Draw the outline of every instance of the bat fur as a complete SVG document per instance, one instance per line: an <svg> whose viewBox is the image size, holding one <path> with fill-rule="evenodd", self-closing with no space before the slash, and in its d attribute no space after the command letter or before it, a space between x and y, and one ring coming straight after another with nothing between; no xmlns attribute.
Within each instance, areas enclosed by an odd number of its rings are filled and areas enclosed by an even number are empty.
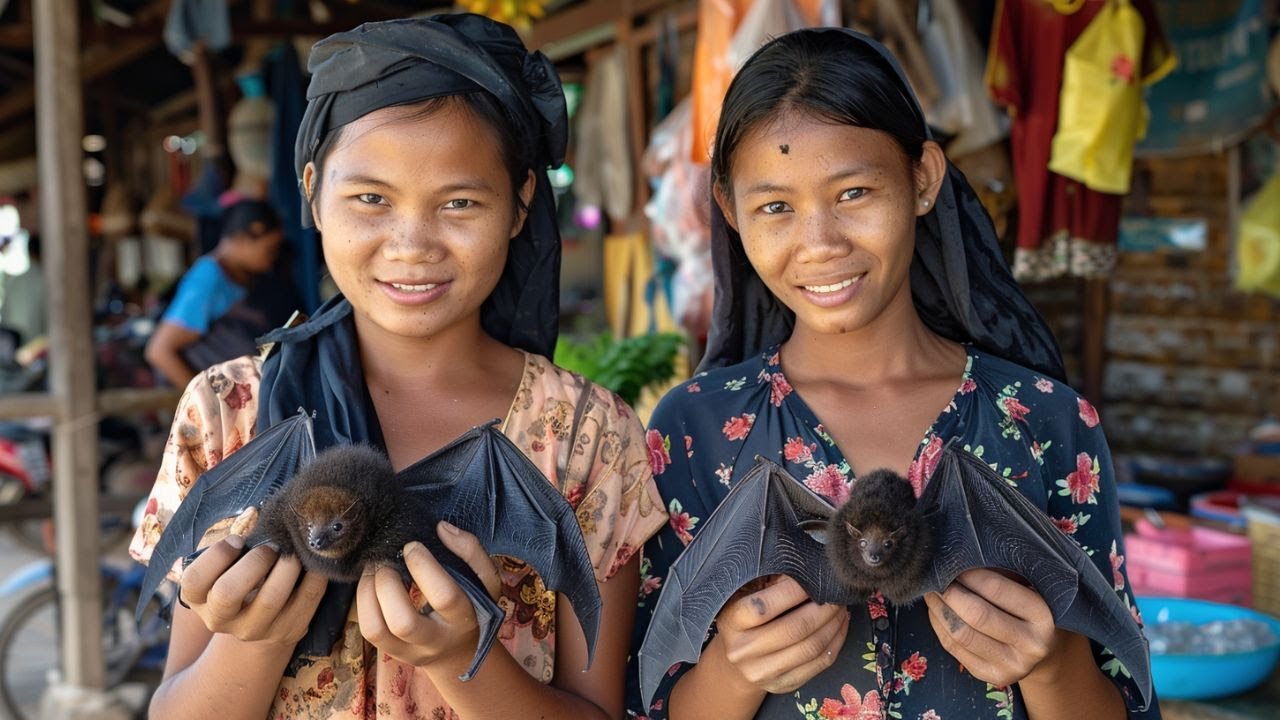
<svg viewBox="0 0 1280 720"><path fill-rule="evenodd" d="M425 533L413 530L423 517L399 490L399 481L387 456L372 447L362 445L339 445L324 451L263 505L261 518L254 534L258 542L269 541L284 555L296 555L305 568L339 581L358 581L365 566L372 563L402 565L400 558L405 544Z"/></svg>
<svg viewBox="0 0 1280 720"><path fill-rule="evenodd" d="M912 486L904 477L882 468L869 473L854 482L848 499L831 518L826 549L832 568L843 583L867 597L877 590L895 604L905 604L919 597L927 576L934 545L931 530L918 511Z"/></svg>

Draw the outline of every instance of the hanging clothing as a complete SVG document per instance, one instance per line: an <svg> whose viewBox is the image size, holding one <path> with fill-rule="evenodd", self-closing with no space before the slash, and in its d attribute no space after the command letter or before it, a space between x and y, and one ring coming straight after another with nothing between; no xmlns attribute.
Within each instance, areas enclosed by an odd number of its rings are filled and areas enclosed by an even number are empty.
<svg viewBox="0 0 1280 720"><path fill-rule="evenodd" d="M1106 277L1115 265L1122 196L1097 192L1080 183L1049 171L1050 154L1059 119L1064 59L1068 49L1106 4L1106 0L1086 0L1067 15L1042 0L999 0L990 43L986 75L987 87L996 101L1009 108L1012 116L1011 145L1018 196L1018 226L1013 275L1020 280L1042 280L1060 276ZM1165 40L1151 0L1131 0L1144 22L1143 55L1136 70L1142 78L1153 77L1164 71L1172 57L1172 49Z"/></svg>

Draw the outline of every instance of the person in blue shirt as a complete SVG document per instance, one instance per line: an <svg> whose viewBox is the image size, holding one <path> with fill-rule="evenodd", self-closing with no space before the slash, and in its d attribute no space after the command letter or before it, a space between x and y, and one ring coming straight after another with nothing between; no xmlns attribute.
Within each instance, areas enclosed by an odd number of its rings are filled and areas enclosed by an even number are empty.
<svg viewBox="0 0 1280 720"><path fill-rule="evenodd" d="M981 458L1081 545L1137 620L1137 610L1124 570L1124 551L1111 457L1095 409L1067 385L1057 343L1004 264L994 228L971 188L933 139L905 76L884 46L849 29L825 28L792 32L766 44L742 66L726 94L713 148L712 253L716 292L708 349L697 375L667 393L651 415L646 441L670 525L646 544L632 656L640 649L655 605L672 564L759 455L772 461L838 506L862 476L884 467L907 477L918 497L949 442ZM897 606L879 595L850 607L817 604L792 577L776 577L742 589L722 607L698 662L671 668L651 705L642 704L632 672L628 706L636 716L656 720L760 718L949 720L1159 717L1159 710L1105 646L1056 626L1047 604L1033 588L989 568L965 571L943 591Z"/></svg>
<svg viewBox="0 0 1280 720"><path fill-rule="evenodd" d="M221 237L213 251L197 259L180 280L175 294L145 349L146 360L174 387L184 387L196 373L216 363L253 352L255 339L284 320L275 305L254 292L267 283L257 282L273 270L283 238L279 216L269 203L259 200L240 200L223 211Z"/></svg>

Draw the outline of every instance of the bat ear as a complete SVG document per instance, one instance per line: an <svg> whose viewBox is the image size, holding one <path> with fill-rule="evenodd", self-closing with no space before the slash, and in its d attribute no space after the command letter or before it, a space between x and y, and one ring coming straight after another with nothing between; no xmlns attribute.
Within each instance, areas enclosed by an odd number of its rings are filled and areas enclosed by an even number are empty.
<svg viewBox="0 0 1280 720"><path fill-rule="evenodd" d="M903 526L895 530L890 533L890 538L897 540L906 534L908 529L907 527Z"/></svg>
<svg viewBox="0 0 1280 720"><path fill-rule="evenodd" d="M860 538L862 534L860 530L856 527L851 524L846 522L845 527L848 534L855 539Z"/></svg>

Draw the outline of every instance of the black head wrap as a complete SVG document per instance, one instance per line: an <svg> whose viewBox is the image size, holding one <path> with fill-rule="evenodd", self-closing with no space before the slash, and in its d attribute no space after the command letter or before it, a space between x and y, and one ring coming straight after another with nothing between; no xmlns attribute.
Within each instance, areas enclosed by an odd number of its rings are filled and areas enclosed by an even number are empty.
<svg viewBox="0 0 1280 720"><path fill-rule="evenodd" d="M1044 320L1026 298L1005 263L992 222L961 172L948 161L946 176L938 192L934 209L917 220L915 252L910 272L910 284L915 305L924 323L933 331L952 340L972 343L983 350L1065 382L1065 372L1057 343ZM716 291L707 349L699 370L731 365L789 338L795 315L773 295L748 261L739 235L726 221L717 203L712 202L712 257ZM864 43L883 57L895 72L899 90L914 106L921 125L925 124L918 103L898 62L883 45L856 31L843 28L813 28L795 33L839 33L851 43ZM760 49L742 66L745 71L764 50ZM925 125L924 136L932 137Z"/></svg>
<svg viewBox="0 0 1280 720"><path fill-rule="evenodd" d="M522 142L533 143L536 187L522 231L511 241L505 268L494 291L480 309L484 331L506 344L549 357L553 353L558 330L560 243L554 201L544 169L562 163L567 139L567 115L563 93L553 66L540 52L529 53L513 29L478 15L461 14L371 23L326 38L315 45L308 63L312 76L307 94L308 104L297 135L296 162L299 183L306 163L314 161L330 132L377 109L439 97L480 92L489 93L506 114ZM350 303L340 295L325 303L310 320L294 328L275 331L261 340L277 344L263 365L257 425L259 432L304 409L315 414L313 426L318 450L336 444L365 442L381 446L383 439L364 381ZM355 586L349 584L331 582L307 637L296 650L303 655L326 655L342 630ZM310 209L303 192L303 222L312 225Z"/></svg>

